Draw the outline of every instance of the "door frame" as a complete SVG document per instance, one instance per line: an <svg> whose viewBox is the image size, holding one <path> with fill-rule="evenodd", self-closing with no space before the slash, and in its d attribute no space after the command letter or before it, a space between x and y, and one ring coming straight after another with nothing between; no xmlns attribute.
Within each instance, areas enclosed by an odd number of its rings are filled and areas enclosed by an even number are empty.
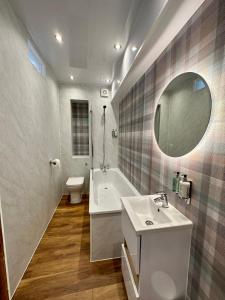
<svg viewBox="0 0 225 300"><path fill-rule="evenodd" d="M1 196L0 199L0 279L1 277L0 284L0 299L3 300L9 300L9 285L7 268L6 261L4 237L3 226L2 213L1 200Z"/></svg>

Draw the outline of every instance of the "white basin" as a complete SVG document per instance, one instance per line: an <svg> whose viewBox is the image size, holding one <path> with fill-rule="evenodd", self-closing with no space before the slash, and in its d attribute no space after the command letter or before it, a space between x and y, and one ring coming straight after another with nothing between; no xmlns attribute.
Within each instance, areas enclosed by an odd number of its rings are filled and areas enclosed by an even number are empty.
<svg viewBox="0 0 225 300"><path fill-rule="evenodd" d="M188 278L188 272L190 252L192 227L192 222L170 204L168 208L164 208L155 203L154 199L159 197L159 195L146 195L148 196L122 197L122 229L124 240L122 247L122 272L129 300L147 300L151 299L156 300L186 299L186 295Z"/></svg>
<svg viewBox="0 0 225 300"><path fill-rule="evenodd" d="M154 199L159 197L159 195L149 195L145 196L125 197L120 198L124 207L136 232L140 233L151 230L174 229L178 227L191 226L192 222L181 213L174 207L170 203L168 208L164 208L155 203Z"/></svg>

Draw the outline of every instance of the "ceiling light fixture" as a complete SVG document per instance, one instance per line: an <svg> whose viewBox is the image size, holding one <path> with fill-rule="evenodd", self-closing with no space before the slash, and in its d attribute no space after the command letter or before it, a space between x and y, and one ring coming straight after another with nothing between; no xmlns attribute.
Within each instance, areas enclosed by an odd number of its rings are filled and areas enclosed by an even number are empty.
<svg viewBox="0 0 225 300"><path fill-rule="evenodd" d="M70 77L71 80L74 80L74 76L72 74Z"/></svg>
<svg viewBox="0 0 225 300"><path fill-rule="evenodd" d="M58 33L55 33L55 38L57 41L57 42L61 44L63 42L62 35Z"/></svg>
<svg viewBox="0 0 225 300"><path fill-rule="evenodd" d="M115 45L114 43L114 49L118 51L122 48L122 45L120 43L116 43Z"/></svg>
<svg viewBox="0 0 225 300"><path fill-rule="evenodd" d="M137 51L137 47L136 46L132 46L131 51L132 49L132 53L133 52Z"/></svg>
<svg viewBox="0 0 225 300"><path fill-rule="evenodd" d="M110 79L106 79L106 83L110 83Z"/></svg>
<svg viewBox="0 0 225 300"><path fill-rule="evenodd" d="M117 83L120 84L122 82L119 80L117 80Z"/></svg>

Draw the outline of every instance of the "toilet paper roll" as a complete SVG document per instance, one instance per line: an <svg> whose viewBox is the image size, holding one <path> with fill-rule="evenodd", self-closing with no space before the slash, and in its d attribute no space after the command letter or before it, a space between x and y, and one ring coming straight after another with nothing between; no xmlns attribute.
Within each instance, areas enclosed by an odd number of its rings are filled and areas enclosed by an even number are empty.
<svg viewBox="0 0 225 300"><path fill-rule="evenodd" d="M59 159L53 159L55 160L51 160L51 162L50 162L52 166L60 168L61 164Z"/></svg>

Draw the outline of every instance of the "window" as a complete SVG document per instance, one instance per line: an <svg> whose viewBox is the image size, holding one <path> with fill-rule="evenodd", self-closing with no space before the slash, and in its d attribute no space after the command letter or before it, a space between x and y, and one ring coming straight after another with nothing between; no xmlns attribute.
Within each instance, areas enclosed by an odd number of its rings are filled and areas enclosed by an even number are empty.
<svg viewBox="0 0 225 300"><path fill-rule="evenodd" d="M71 100L71 109L72 141L72 154L75 156L85 156L89 155L89 118L88 105L88 101L85 101Z"/></svg>
<svg viewBox="0 0 225 300"><path fill-rule="evenodd" d="M38 54L34 47L30 41L28 41L28 56L29 60L33 66L34 66L39 73L43 75L46 75L46 71L45 66L42 60Z"/></svg>

